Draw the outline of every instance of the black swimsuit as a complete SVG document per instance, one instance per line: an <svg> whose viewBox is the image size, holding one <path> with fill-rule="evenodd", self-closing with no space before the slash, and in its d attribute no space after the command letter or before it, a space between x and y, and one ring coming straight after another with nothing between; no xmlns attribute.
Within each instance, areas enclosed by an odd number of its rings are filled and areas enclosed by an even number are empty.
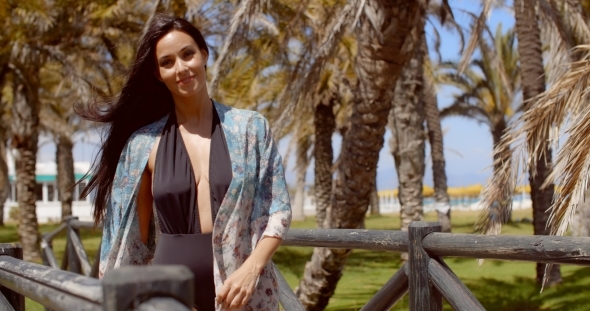
<svg viewBox="0 0 590 311"><path fill-rule="evenodd" d="M195 178L189 156L178 127L175 112L172 112L162 133L157 152L154 174L153 195L161 233L156 248L153 264L178 264L187 266L194 273L194 289L195 307L200 311L215 310L215 290L213 276L212 233L201 233L197 202L197 192ZM232 178L231 162L227 145L216 109L213 106L213 118L209 166L209 178L212 214L212 221L215 222L216 216Z"/></svg>

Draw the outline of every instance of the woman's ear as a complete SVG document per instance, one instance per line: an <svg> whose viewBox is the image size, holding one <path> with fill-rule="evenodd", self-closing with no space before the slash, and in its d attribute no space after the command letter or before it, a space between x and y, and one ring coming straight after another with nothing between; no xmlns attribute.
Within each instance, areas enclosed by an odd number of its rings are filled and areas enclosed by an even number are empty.
<svg viewBox="0 0 590 311"><path fill-rule="evenodd" d="M204 61L205 66L207 65L208 59L208 53L204 50L200 50L202 55L202 57Z"/></svg>

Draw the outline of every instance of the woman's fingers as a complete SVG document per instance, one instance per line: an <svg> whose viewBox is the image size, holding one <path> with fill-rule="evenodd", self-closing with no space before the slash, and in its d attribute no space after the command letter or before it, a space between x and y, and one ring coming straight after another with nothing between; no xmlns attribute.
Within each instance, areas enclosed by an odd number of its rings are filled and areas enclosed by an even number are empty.
<svg viewBox="0 0 590 311"><path fill-rule="evenodd" d="M217 294L216 299L217 302L223 305L223 301L224 301L230 289L230 288L227 283L223 285L219 293Z"/></svg>
<svg viewBox="0 0 590 311"><path fill-rule="evenodd" d="M252 292L246 292L246 294L244 295L242 300L241 303L240 307L242 307L246 305L250 299L252 294Z"/></svg>
<svg viewBox="0 0 590 311"><path fill-rule="evenodd" d="M245 293L244 291L240 291L236 293L236 294L229 305L230 310L231 310L243 307L243 306L242 302L245 295Z"/></svg>
<svg viewBox="0 0 590 311"><path fill-rule="evenodd" d="M239 295L240 291L240 288L238 287L232 286L229 291L225 297L223 301L223 306L226 308L234 308L230 306L232 305L231 304L237 295Z"/></svg>

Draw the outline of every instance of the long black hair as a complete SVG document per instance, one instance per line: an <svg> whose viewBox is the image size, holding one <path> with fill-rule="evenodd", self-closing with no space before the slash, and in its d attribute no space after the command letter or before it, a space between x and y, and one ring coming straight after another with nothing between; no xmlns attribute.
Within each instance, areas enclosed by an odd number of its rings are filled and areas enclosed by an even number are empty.
<svg viewBox="0 0 590 311"><path fill-rule="evenodd" d="M81 195L85 198L92 190L96 189L96 195L94 201L93 217L96 225L104 219L105 209L111 190L119 158L127 141L135 131L161 118L173 110L174 104L171 93L164 84L157 79L156 44L166 34L174 30L185 32L192 37L200 49L209 52L205 39L197 28L184 19L164 14L157 13L148 23L140 40L133 64L128 74L128 78L119 95L110 101L101 101L95 100L87 105L75 107L76 113L86 120L107 124L100 150L92 165L92 175L86 187Z"/></svg>

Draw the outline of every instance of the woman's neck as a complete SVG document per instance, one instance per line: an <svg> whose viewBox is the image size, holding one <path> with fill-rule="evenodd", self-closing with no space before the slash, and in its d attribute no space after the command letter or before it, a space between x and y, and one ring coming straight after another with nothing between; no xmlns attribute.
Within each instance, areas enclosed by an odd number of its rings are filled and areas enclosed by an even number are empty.
<svg viewBox="0 0 590 311"><path fill-rule="evenodd" d="M213 115L213 106L211 100L208 95L208 92L200 92L194 96L188 97L174 97L174 105L178 124L191 127L197 127L204 122L202 121L212 119Z"/></svg>

